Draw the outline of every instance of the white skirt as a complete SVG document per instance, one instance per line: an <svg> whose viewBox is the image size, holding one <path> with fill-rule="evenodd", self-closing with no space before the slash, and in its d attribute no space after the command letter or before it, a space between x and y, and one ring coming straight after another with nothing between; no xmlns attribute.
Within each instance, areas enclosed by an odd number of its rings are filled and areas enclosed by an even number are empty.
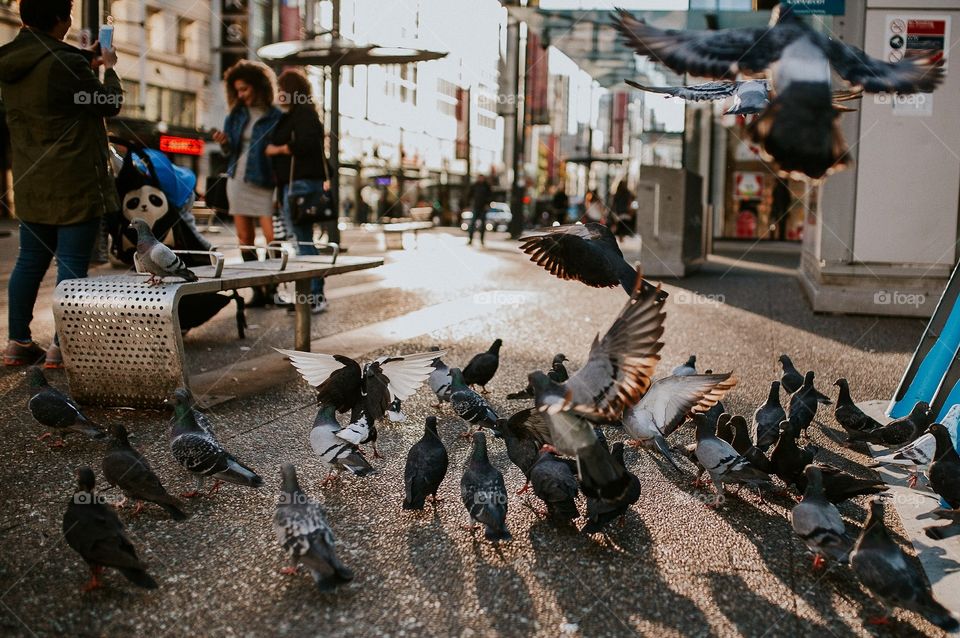
<svg viewBox="0 0 960 638"><path fill-rule="evenodd" d="M236 216L255 217L273 216L274 206L274 188L262 187L233 178L228 178L227 185L227 194L229 206L229 213Z"/></svg>

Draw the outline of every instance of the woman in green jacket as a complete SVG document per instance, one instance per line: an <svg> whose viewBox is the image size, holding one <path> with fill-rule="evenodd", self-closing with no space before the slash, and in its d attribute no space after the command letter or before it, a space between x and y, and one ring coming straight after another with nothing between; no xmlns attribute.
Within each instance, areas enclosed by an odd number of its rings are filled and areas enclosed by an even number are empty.
<svg viewBox="0 0 960 638"><path fill-rule="evenodd" d="M4 353L4 365L34 364L45 358L49 368L62 365L56 340L47 352L32 340L30 325L39 288L53 256L57 256L57 281L85 277L102 215L119 208L118 194L108 168L108 146L104 117L118 114L122 104L122 87L113 68L117 60L114 50L104 49L97 55L62 42L71 25L72 0L20 0L19 7L23 27L15 38L0 49L0 90L11 138L14 203L19 222L19 253L9 281L9 342ZM102 84L94 70L101 66L106 69Z"/></svg>

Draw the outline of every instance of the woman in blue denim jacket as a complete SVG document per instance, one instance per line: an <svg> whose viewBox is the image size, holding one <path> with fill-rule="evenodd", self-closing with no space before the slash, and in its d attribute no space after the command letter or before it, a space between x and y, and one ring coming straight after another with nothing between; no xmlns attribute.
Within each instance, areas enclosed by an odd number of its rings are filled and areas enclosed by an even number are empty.
<svg viewBox="0 0 960 638"><path fill-rule="evenodd" d="M239 243L245 245L254 245L257 220L268 244L273 241L274 175L270 161L265 152L274 129L281 117L281 111L273 105L275 78L273 71L261 63L241 60L224 73L228 104L232 108L225 121L223 132L214 132L214 139L221 144L229 159L228 166L227 196ZM263 288L254 288L254 298L247 304L253 307L262 306L271 302ZM257 257L254 251L242 251L243 261L255 261Z"/></svg>

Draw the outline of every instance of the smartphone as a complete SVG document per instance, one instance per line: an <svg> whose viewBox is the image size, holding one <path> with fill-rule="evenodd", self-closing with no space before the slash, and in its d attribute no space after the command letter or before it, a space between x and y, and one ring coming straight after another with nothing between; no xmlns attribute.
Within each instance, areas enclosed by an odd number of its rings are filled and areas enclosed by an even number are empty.
<svg viewBox="0 0 960 638"><path fill-rule="evenodd" d="M99 30L98 40L101 48L109 49L113 49L113 44L112 42L114 29L112 17L107 19L107 23L101 26Z"/></svg>

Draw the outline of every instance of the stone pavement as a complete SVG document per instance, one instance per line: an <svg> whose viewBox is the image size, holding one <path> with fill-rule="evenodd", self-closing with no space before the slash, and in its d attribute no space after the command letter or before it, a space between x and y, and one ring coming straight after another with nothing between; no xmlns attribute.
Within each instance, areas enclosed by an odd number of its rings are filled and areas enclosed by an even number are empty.
<svg viewBox="0 0 960 638"><path fill-rule="evenodd" d="M0 523L0 630L4 635L233 635L772 636L938 635L938 630L912 613L898 612L892 625L876 629L863 623L881 610L844 566L813 573L810 558L788 523L790 499L771 495L765 504L749 493L712 512L702 501L711 495L689 485L695 471L688 463L682 476L648 453L627 451L627 466L641 478L643 494L622 525L594 537L556 528L536 515L536 497L512 495L524 482L498 442L491 443L491 459L504 473L511 495L508 525L516 540L496 548L460 528L468 520L459 499L459 480L469 447L457 436L466 426L447 410L440 413L440 432L452 458L439 507L420 514L401 512L403 464L407 449L420 435L433 398L425 387L403 405L409 421L380 427L378 474L321 489L322 474L306 441L314 411L311 391L291 373L271 366L270 346L290 344L294 320L279 310L250 310L252 329L244 342L237 341L230 310L185 338L191 369L241 397L215 406L208 412L223 443L266 478L260 491L225 485L218 494L188 502L189 519L176 524L151 505L138 517L120 513L160 589L150 592L134 590L116 572L107 572L107 588L85 595L78 590L88 576L80 558L61 541L61 516L73 489L72 469L83 462L99 469L100 445L73 437L64 449L50 449L35 439L41 430L25 411L26 393L20 371L0 371L0 476L6 503ZM330 280L331 310L315 322L313 338L330 351L372 355L420 351L438 343L448 349L445 361L461 365L499 336L504 340L501 369L489 387L493 405L504 416L527 405L503 397L524 386L527 371L546 367L555 352L565 352L574 367L581 365L595 333L605 329L625 301L622 293L556 280L531 264L502 235L491 238L486 249L468 248L460 234L437 231L421 236L418 249L390 253L384 268ZM855 399L889 398L925 324L920 320L812 315L781 255L750 254L747 260L721 255L690 279L665 282L670 293L661 375L696 352L701 369L734 370L741 382L725 402L730 411L748 415L764 400L781 352L790 353L799 367L815 369L824 392L838 376L847 376ZM270 525L279 482L278 466L287 460L296 464L304 489L323 503L341 546L341 558L357 573L356 581L332 594L317 594L305 573L286 577L277 571L286 564ZM172 493L193 484L168 456L166 432L169 414L150 411L90 410L93 419L123 422ZM820 459L865 477L867 456L834 444L819 427L810 429L815 442L825 448ZM840 506L852 533L866 518L864 498ZM351 255L375 249L372 238L347 232ZM271 379L251 395L242 391L252 377ZM887 522L909 548L892 507ZM0 255L7 262L13 239L0 238ZM827 428L838 429L828 411L818 415ZM675 443L692 441L690 428L681 429ZM63 388L62 373L50 377Z"/></svg>

